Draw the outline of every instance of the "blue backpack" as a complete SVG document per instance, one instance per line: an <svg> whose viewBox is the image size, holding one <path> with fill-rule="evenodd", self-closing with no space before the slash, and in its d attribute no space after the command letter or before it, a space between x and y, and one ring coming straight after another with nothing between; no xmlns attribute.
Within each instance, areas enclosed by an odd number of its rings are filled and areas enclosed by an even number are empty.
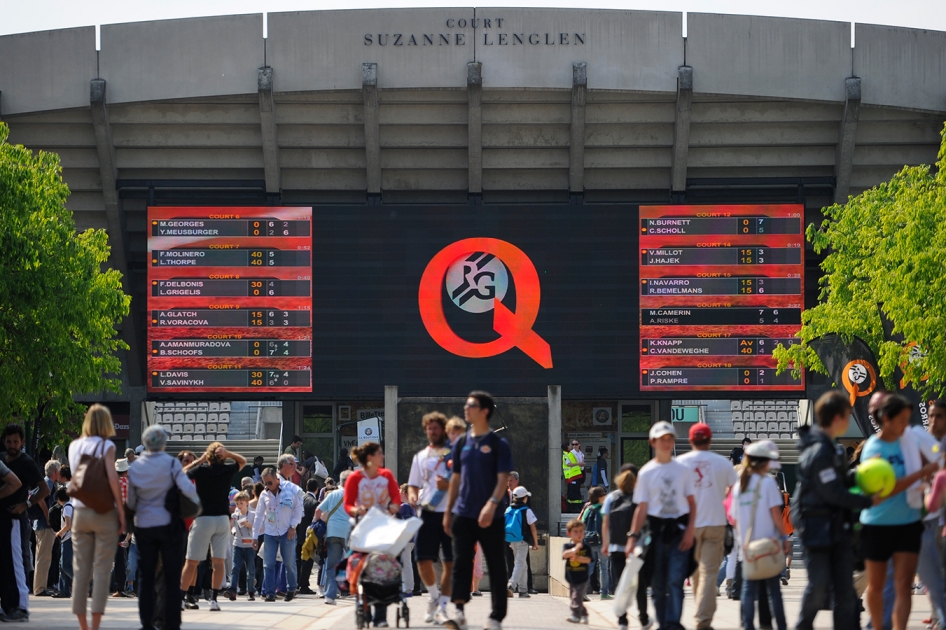
<svg viewBox="0 0 946 630"><path fill-rule="evenodd" d="M523 515L528 508L526 505L519 507L508 507L504 513L505 525L505 540L507 543L520 542L524 540L523 529L524 522Z"/></svg>

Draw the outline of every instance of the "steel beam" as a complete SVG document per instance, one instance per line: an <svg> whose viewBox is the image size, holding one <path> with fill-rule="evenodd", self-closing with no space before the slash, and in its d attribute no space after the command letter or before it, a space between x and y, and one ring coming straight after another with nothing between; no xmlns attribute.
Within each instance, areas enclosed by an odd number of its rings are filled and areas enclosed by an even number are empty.
<svg viewBox="0 0 946 630"><path fill-rule="evenodd" d="M855 146L855 139L861 101L861 77L847 77L845 81L845 106L840 126L835 168L836 184L834 198L835 203L846 203L848 198Z"/></svg>
<svg viewBox="0 0 946 630"><path fill-rule="evenodd" d="M482 62L469 62L467 66L468 72L467 84L468 88L468 169L469 173L468 188L468 193L472 195L482 195Z"/></svg>
<svg viewBox="0 0 946 630"><path fill-rule="evenodd" d="M691 117L691 108L693 89L693 69L689 66L679 66L678 73L677 94L671 168L671 186L672 192L685 192Z"/></svg>
<svg viewBox="0 0 946 630"><path fill-rule="evenodd" d="M377 80L377 63L363 63L362 68L364 111L365 140L367 186L367 192L369 196L376 196L381 194L381 166L378 93Z"/></svg>
<svg viewBox="0 0 946 630"><path fill-rule="evenodd" d="M279 154L273 93L274 75L272 67L263 67L258 69L258 91L263 155L266 190L266 194L279 194L281 189L280 182Z"/></svg>
<svg viewBox="0 0 946 630"><path fill-rule="evenodd" d="M569 154L569 192L573 195L584 194L584 159L585 137L585 110L587 83L587 64L583 62L574 62L573 67L573 81L571 97L571 116Z"/></svg>

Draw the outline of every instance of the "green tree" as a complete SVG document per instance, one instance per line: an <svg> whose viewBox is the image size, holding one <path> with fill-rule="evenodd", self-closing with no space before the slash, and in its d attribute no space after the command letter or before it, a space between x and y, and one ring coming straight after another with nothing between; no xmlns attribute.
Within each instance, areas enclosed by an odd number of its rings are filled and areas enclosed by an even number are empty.
<svg viewBox="0 0 946 630"><path fill-rule="evenodd" d="M53 153L33 153L23 146L7 144L9 128L0 122L0 384L0 423L19 421L50 444L77 430L83 407L73 402L73 395L106 390L119 392L121 363L115 352L128 348L116 334L116 324L129 313L130 298L122 290L120 272L105 267L110 251L106 231L90 229L77 234L71 212L64 206L70 191L62 179L59 156Z"/></svg>
<svg viewBox="0 0 946 630"><path fill-rule="evenodd" d="M946 131L945 127L936 169L926 165L905 167L890 180L849 199L845 205L835 204L823 210L826 219L818 226L809 224L806 234L816 253L829 252L821 265L824 271L818 305L802 313L801 345L775 350L780 370L802 366L824 373L824 367L807 344L813 339L829 333L838 333L845 339L856 335L869 345L877 357L881 375L889 388L894 388L894 373L901 366L906 380L922 391L938 391L946 381ZM894 332L903 336L903 343L885 340L878 304L894 326Z"/></svg>

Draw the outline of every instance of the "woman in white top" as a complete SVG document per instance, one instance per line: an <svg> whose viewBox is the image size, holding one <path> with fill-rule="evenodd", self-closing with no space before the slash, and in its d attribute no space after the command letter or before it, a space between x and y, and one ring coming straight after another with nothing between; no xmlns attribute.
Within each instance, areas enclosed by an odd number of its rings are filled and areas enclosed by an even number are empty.
<svg viewBox="0 0 946 630"><path fill-rule="evenodd" d="M776 482L768 473L772 461L780 458L777 446L770 441L752 443L746 449L738 483L733 487L730 514L735 523L737 544L743 549L752 541L769 538L777 539L784 548L786 553L790 552L790 545L785 534L782 518L783 499ZM786 630L786 622L778 575L766 580L742 580L741 607L743 630L754 630L755 603L758 598L760 585L764 583L767 592L771 612L775 620L778 630ZM753 507L755 512L753 524Z"/></svg>
<svg viewBox="0 0 946 630"><path fill-rule="evenodd" d="M77 466L82 456L87 454L105 459L110 493L114 501L114 508L101 515L73 497L74 516L72 530L74 578L72 596L72 612L77 615L80 630L89 630L90 626L86 617L89 586L93 582L91 614L92 618L91 629L99 630L109 592L111 570L120 533L125 531L126 526L121 493L115 467L115 445L109 438L115 435L114 426L110 412L106 407L95 403L88 410L84 419L81 436L70 444L68 454L70 462Z"/></svg>

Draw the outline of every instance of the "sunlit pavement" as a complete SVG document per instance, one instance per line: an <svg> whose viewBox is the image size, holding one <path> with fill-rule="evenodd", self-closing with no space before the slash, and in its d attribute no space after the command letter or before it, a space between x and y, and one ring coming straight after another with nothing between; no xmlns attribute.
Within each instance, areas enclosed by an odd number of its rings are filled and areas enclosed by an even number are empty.
<svg viewBox="0 0 946 630"><path fill-rule="evenodd" d="M198 611L183 611L183 628L197 630L216 628L310 630L341 630L355 627L354 603L352 599L339 599L336 606L329 606L313 596L300 596L288 604L281 600L268 604L259 599L249 603L244 596L235 602L221 599L221 612L211 612L207 603L202 600ZM509 613L503 625L506 630L572 627L565 621L569 614L567 599L540 594L527 599L508 599ZM75 617L70 614L70 601L35 596L31 601L31 618L27 628L59 629L77 627ZM136 599L115 598L109 600L102 628L139 628ZM805 582L805 570L793 568L791 581L782 591L789 628L793 628ZM739 619L739 603L720 596L713 626L714 630L738 630L741 626ZM590 614L590 628L617 628L609 602L592 595L588 607ZM489 594L484 592L484 597L474 599L467 607L468 626L472 630L482 628L489 613ZM924 630L922 620L929 617L930 606L927 596L913 595L909 629ZM426 608L427 596L410 598L411 627L422 627ZM687 587L684 608L683 625L690 630L694 628L692 591ZM816 620L815 628L833 628L831 611L822 611ZM630 630L640 629L635 610L631 615ZM395 612L393 606L388 612L390 627L395 627ZM867 617L865 612L861 618L862 626L866 626Z"/></svg>

